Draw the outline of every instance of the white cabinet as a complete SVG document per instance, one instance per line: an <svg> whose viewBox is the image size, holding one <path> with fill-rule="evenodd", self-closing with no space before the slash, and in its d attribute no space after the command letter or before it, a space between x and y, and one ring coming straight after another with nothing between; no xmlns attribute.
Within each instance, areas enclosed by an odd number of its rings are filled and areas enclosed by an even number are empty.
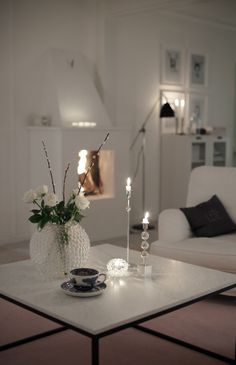
<svg viewBox="0 0 236 365"><path fill-rule="evenodd" d="M186 200L187 190L190 173L193 168L203 165L222 166L229 166L231 163L231 157L229 145L229 138L225 136L201 135L177 135L163 134L161 137L161 173L160 206L161 210L168 208L177 208L185 206Z"/></svg>

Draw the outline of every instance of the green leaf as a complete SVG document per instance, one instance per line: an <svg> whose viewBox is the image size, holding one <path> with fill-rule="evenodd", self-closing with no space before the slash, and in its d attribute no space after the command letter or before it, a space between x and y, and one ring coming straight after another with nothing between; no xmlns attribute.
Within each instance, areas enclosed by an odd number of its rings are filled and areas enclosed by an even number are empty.
<svg viewBox="0 0 236 365"><path fill-rule="evenodd" d="M44 228L43 227L47 224L45 223L48 223L49 220L48 217L43 217L39 223L38 222L38 227L40 230Z"/></svg>
<svg viewBox="0 0 236 365"><path fill-rule="evenodd" d="M61 201L57 204L57 208L60 210L64 208L64 201Z"/></svg>
<svg viewBox="0 0 236 365"><path fill-rule="evenodd" d="M52 211L53 208L48 206L45 206L43 210L43 213L48 214Z"/></svg>
<svg viewBox="0 0 236 365"><path fill-rule="evenodd" d="M83 217L83 215L78 212L75 214L74 220L78 222L80 222Z"/></svg>
<svg viewBox="0 0 236 365"><path fill-rule="evenodd" d="M51 222L54 223L59 224L60 220L61 219L57 216L53 216L52 218L51 216Z"/></svg>
<svg viewBox="0 0 236 365"><path fill-rule="evenodd" d="M29 221L32 223L36 223L40 222L40 221L42 218L43 217L39 214L36 214L32 215L29 219Z"/></svg>
<svg viewBox="0 0 236 365"><path fill-rule="evenodd" d="M41 210L37 209L34 209L30 211L35 214L40 213Z"/></svg>
<svg viewBox="0 0 236 365"><path fill-rule="evenodd" d="M71 203L67 205L67 209L73 210L75 207L75 205L73 201L72 203Z"/></svg>

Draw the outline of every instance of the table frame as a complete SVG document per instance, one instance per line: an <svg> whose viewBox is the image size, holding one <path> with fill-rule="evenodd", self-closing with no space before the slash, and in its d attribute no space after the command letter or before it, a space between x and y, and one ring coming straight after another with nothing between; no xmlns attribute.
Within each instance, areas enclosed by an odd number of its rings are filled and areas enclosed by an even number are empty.
<svg viewBox="0 0 236 365"><path fill-rule="evenodd" d="M197 346L191 343L186 342L140 325L141 324L152 319L159 317L190 305L205 299L236 287L236 283L213 292L185 302L151 315L145 316L142 318L100 333L98 334L93 334L70 324L65 321L60 320L39 310L33 308L29 305L27 305L6 295L0 293L0 298L1 298L19 306L36 314L60 325L58 328L48 331L0 346L0 351L4 351L30 342L68 330L72 330L90 338L91 340L91 352L92 356L91 363L93 365L99 365L99 340L102 338L123 330L128 328L132 328L163 339L211 357L225 362L228 364L236 364L236 341L235 344L235 354L233 359Z"/></svg>

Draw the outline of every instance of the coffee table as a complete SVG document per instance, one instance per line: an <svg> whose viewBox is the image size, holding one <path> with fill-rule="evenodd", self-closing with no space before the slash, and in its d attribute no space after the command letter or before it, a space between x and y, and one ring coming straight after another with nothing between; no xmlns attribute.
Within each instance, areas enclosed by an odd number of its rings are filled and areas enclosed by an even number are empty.
<svg viewBox="0 0 236 365"><path fill-rule="evenodd" d="M5 350L18 345L68 329L73 330L91 338L92 358L92 365L99 365L99 340L103 337L130 327L150 333L203 353L228 362L234 360L176 339L161 334L140 326L141 323L173 311L201 300L211 295L236 287L236 275L222 272L184 263L177 261L150 255L150 262L153 266L153 277L148 279L134 275L120 279L107 279L107 289L100 295L95 297L83 298L67 296L59 287L63 280L45 281L37 272L32 262L28 260L0 266L0 297L53 321L61 325L59 328L45 333L2 346L0 350ZM86 266L97 268L101 272L106 271L106 263L112 258L118 257L125 258L127 251L123 248L107 244L91 247L89 260ZM140 252L130 250L130 262L138 263L140 256Z"/></svg>

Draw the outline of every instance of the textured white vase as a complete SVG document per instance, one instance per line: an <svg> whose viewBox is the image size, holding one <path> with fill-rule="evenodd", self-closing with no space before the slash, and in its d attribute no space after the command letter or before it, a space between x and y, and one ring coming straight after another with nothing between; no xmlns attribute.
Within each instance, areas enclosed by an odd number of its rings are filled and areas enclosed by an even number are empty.
<svg viewBox="0 0 236 365"><path fill-rule="evenodd" d="M68 238L68 242L63 241L62 237L64 226L49 223L40 231L36 230L33 234L30 241L30 257L38 269L43 275L45 277L49 279L63 278L74 268L82 267L87 262L90 248L90 241L86 232L79 223L72 223L68 229L67 227Z"/></svg>

